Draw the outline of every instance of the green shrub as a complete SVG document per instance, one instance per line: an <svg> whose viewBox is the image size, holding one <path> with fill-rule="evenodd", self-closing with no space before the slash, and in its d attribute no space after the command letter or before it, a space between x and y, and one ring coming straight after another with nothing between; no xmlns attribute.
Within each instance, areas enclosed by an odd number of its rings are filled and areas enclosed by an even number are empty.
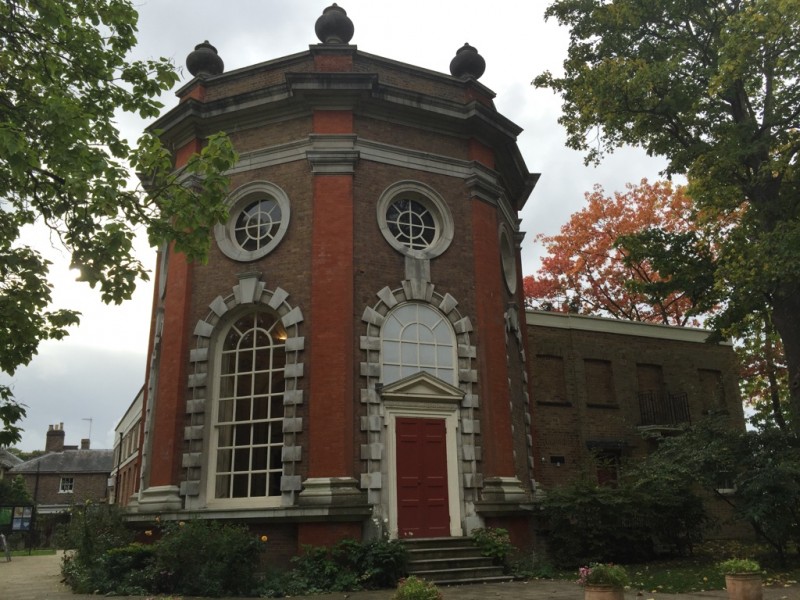
<svg viewBox="0 0 800 600"><path fill-rule="evenodd" d="M392 600L442 600L443 596L435 584L418 578L415 576L411 576L400 581L395 594Z"/></svg>
<svg viewBox="0 0 800 600"><path fill-rule="evenodd" d="M244 527L220 524L214 521L195 520L168 524L164 529L162 537L155 544L154 560L146 576L152 583L154 592L172 593L201 596L251 595L256 587L255 575L261 546L257 538Z"/></svg>
<svg viewBox="0 0 800 600"><path fill-rule="evenodd" d="M541 505L541 515L545 528L549 556L559 567L573 567L591 562L627 562L651 559L659 554L685 555L700 539L706 517L701 500L687 487L687 483L658 478L658 474L650 474L646 479L622 480L616 488L600 486L587 480L580 480L563 487L549 490Z"/></svg>
<svg viewBox="0 0 800 600"><path fill-rule="evenodd" d="M292 559L293 566L290 587L294 594L336 591L349 591L363 589L374 589L393 586L405 573L407 554L404 546L396 541L376 541L365 544L352 540L343 540L330 548L305 546L301 555Z"/></svg>
<svg viewBox="0 0 800 600"><path fill-rule="evenodd" d="M472 531L471 536L473 541L479 549L483 556L492 558L494 563L503 567L508 571L510 560L510 556L516 549L511 543L509 533L507 530L500 528L479 528Z"/></svg>
<svg viewBox="0 0 800 600"><path fill-rule="evenodd" d="M726 575L760 572L761 568L758 562L750 559L736 558L732 558L721 562L717 566L722 573Z"/></svg>
<svg viewBox="0 0 800 600"><path fill-rule="evenodd" d="M75 550L70 554L65 554L62 563L62 574L66 583L77 593L107 593L116 591L117 582L106 574L106 553L114 549L126 546L133 540L133 534L125 526L118 508L114 506L87 504L86 508L73 508L71 522L59 528L58 537L61 547Z"/></svg>

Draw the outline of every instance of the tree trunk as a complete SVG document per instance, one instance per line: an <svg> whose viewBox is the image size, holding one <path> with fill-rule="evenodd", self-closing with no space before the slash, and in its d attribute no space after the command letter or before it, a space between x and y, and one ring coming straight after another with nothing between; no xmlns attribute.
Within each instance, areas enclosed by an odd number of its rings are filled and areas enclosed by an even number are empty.
<svg viewBox="0 0 800 600"><path fill-rule="evenodd" d="M764 320L764 349L770 398L774 420L781 430L786 431L787 426L783 416L783 408L781 404L780 392L777 377L777 369L775 363L775 349L773 343L773 336L775 332L775 326L769 314L765 314L763 318Z"/></svg>
<svg viewBox="0 0 800 600"><path fill-rule="evenodd" d="M784 286L772 297L773 317L773 323L783 343L788 373L790 429L800 439L800 285L792 283Z"/></svg>

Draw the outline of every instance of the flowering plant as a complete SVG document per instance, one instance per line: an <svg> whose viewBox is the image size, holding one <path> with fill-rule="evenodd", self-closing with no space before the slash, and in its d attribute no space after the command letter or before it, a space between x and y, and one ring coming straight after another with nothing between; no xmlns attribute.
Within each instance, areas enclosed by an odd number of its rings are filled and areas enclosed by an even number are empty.
<svg viewBox="0 0 800 600"><path fill-rule="evenodd" d="M593 563L588 566L584 566L579 569L579 578L576 583L583 586L590 585L609 585L613 587L622 588L630 584L627 572L622 566L609 563Z"/></svg>

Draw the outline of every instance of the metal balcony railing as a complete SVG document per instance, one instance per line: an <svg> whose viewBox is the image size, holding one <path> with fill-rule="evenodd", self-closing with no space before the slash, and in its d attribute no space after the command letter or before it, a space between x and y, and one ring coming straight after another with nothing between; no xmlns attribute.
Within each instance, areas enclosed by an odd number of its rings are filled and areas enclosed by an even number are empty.
<svg viewBox="0 0 800 600"><path fill-rule="evenodd" d="M686 392L674 394L668 392L654 391L644 391L637 394L640 408L641 426L673 426L690 423L688 396Z"/></svg>

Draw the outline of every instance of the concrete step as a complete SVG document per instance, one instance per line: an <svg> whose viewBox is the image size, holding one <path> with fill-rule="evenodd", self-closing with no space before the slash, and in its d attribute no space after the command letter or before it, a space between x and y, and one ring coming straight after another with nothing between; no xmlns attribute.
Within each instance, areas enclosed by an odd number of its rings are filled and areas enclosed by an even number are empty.
<svg viewBox="0 0 800 600"><path fill-rule="evenodd" d="M408 562L408 571L411 575L423 571L460 569L490 567L495 567L491 558L480 556L468 557L442 557L420 560L413 558Z"/></svg>
<svg viewBox="0 0 800 600"><path fill-rule="evenodd" d="M408 551L408 573L438 584L453 584L489 582L493 583L511 581L512 577L503 574L503 567L492 564L492 559L481 555L479 550L470 538L435 538L402 540Z"/></svg>
<svg viewBox="0 0 800 600"><path fill-rule="evenodd" d="M491 581L495 582L512 580L511 576L505 576L502 571L501 567L493 567L461 568L454 568L439 570L426 570L413 573L417 577L439 584L462 583L467 581L474 582L478 582Z"/></svg>

